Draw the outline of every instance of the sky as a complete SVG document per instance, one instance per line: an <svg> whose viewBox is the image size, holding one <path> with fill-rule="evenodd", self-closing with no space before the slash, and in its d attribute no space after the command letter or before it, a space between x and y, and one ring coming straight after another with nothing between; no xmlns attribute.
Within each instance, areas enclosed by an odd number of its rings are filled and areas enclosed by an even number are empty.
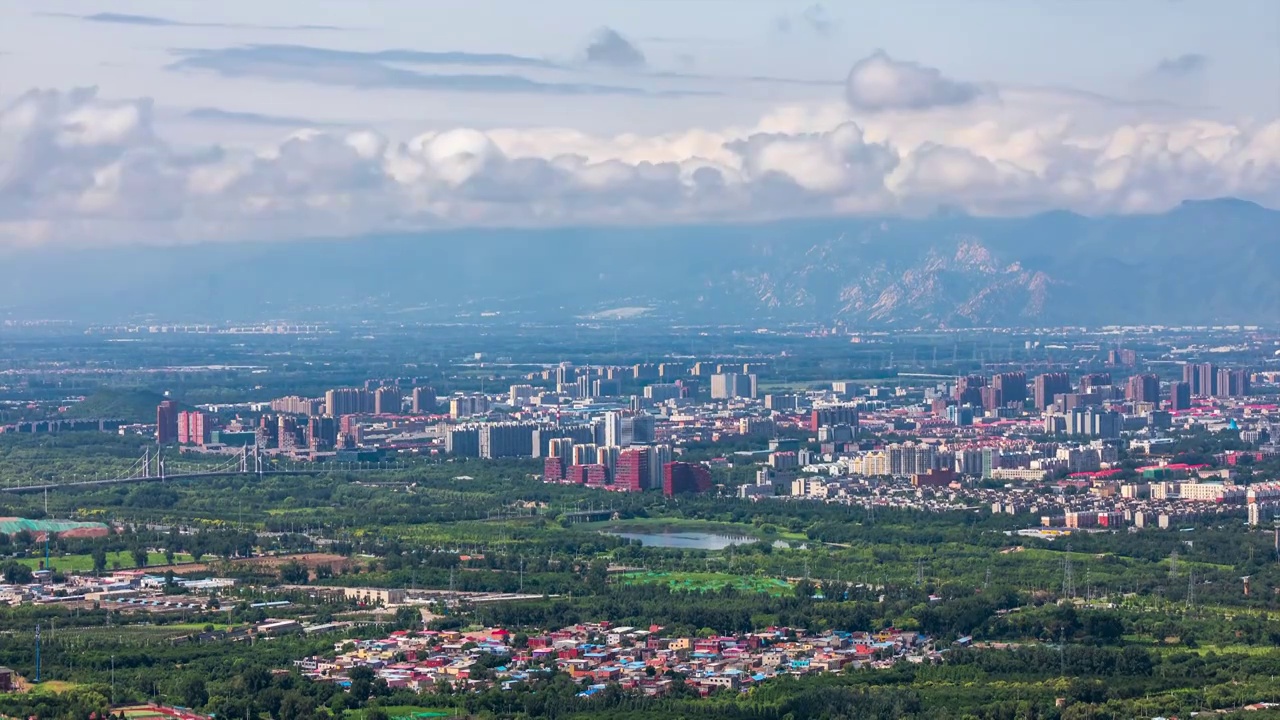
<svg viewBox="0 0 1280 720"><path fill-rule="evenodd" d="M1280 3L1273 0L827 0L820 2L773 0L448 0L94 1L10 0L0 5L0 247L275 240L464 227L735 222L821 215L918 215L944 208L997 217L1063 209L1089 214L1161 212L1185 200L1233 196L1280 208Z"/></svg>

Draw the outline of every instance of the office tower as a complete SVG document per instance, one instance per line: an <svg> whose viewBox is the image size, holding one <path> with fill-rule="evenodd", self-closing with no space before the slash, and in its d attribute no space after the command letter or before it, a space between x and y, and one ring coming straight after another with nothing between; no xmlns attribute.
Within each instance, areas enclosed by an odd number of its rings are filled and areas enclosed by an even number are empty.
<svg viewBox="0 0 1280 720"><path fill-rule="evenodd" d="M1126 400L1137 402L1159 404L1159 397L1160 381L1157 375L1150 373L1144 373L1129 377L1126 389Z"/></svg>
<svg viewBox="0 0 1280 720"><path fill-rule="evenodd" d="M178 413L177 426L179 444L190 444L203 447L208 441L210 428L207 423L206 415L202 412L196 411L183 411Z"/></svg>
<svg viewBox="0 0 1280 720"><path fill-rule="evenodd" d="M1034 381L1034 400L1037 411L1042 411L1052 403L1056 395L1069 393L1071 389L1070 376L1064 372L1055 372L1038 375Z"/></svg>
<svg viewBox="0 0 1280 720"><path fill-rule="evenodd" d="M652 452L649 447L632 447L621 450L617 457L613 483L615 488L631 492L639 492L649 488L651 475L649 465Z"/></svg>
<svg viewBox="0 0 1280 720"><path fill-rule="evenodd" d="M156 437L157 443L162 445L178 441L178 404L171 400L164 400L157 406L156 415Z"/></svg>
<svg viewBox="0 0 1280 720"><path fill-rule="evenodd" d="M332 448L336 445L338 433L338 419L328 416L312 417L308 419L306 433L306 440L308 448L313 451L323 450Z"/></svg>
<svg viewBox="0 0 1280 720"><path fill-rule="evenodd" d="M816 432L823 427L835 425L848 425L857 430L859 423L858 411L856 407L849 405L819 407L814 409L810 412L809 427L810 432Z"/></svg>
<svg viewBox="0 0 1280 720"><path fill-rule="evenodd" d="M400 388L392 386L385 386L377 389L374 393L374 413L379 415L386 414L400 414L402 407L402 398Z"/></svg>
<svg viewBox="0 0 1280 720"><path fill-rule="evenodd" d="M416 414L434 414L437 408L437 397L434 388L430 387L415 387L412 392L411 399L411 411Z"/></svg>
<svg viewBox="0 0 1280 720"><path fill-rule="evenodd" d="M1098 387L1110 386L1112 383L1111 373L1091 373L1082 376L1080 380L1079 387L1081 393L1087 393L1091 392L1093 388Z"/></svg>
<svg viewBox="0 0 1280 720"><path fill-rule="evenodd" d="M973 407L968 406L963 406L951 405L945 407L945 416L949 421L958 426L972 426L974 419ZM999 392L993 388L993 392Z"/></svg>
<svg viewBox="0 0 1280 720"><path fill-rule="evenodd" d="M976 406L982 404L980 388L986 387L986 377L979 375L970 375L961 378L956 382L955 397L958 405L971 405Z"/></svg>
<svg viewBox="0 0 1280 720"><path fill-rule="evenodd" d="M1000 391L1002 402L1007 403L1024 403L1027 397L1027 381L1025 372L1007 372L993 375L991 386Z"/></svg>
<svg viewBox="0 0 1280 720"><path fill-rule="evenodd" d="M1192 397L1191 385L1185 381L1172 383L1170 387L1169 409L1172 411L1184 411L1191 408L1191 395Z"/></svg>
<svg viewBox="0 0 1280 720"><path fill-rule="evenodd" d="M680 462L668 462L663 467L663 493L669 497L677 494L692 493L702 493L709 492L712 484L710 471L705 465Z"/></svg>
<svg viewBox="0 0 1280 720"><path fill-rule="evenodd" d="M534 394L534 386L526 384L520 384L516 385L510 385L508 393L508 404L513 407L519 407L528 404Z"/></svg>
<svg viewBox="0 0 1280 720"><path fill-rule="evenodd" d="M478 440L479 457L488 459L508 457L533 457L533 432L537 425L526 423L487 423L480 426Z"/></svg>

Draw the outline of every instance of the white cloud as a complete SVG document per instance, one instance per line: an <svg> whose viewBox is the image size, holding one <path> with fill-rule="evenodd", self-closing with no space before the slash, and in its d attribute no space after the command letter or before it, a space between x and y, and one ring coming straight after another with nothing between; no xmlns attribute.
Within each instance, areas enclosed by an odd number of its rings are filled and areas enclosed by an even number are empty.
<svg viewBox="0 0 1280 720"><path fill-rule="evenodd" d="M948 79L939 70L913 62L895 60L882 51L878 51L854 64L848 76L846 86L846 98L854 109L868 111L897 110L920 110L934 107L962 105L975 99L983 92L979 85Z"/></svg>
<svg viewBox="0 0 1280 720"><path fill-rule="evenodd" d="M921 212L943 205L988 215L1067 209L1091 213L1157 211L1189 199L1233 195L1280 206L1280 120L1264 123L1207 120L1049 91L979 92L960 105L929 106L960 95L919 79L917 66L904 89L867 91L875 110L858 110L841 103L785 107L739 127L693 129L668 135L597 137L567 128L443 129L400 140L370 130L302 129L264 147L178 147L166 141L148 100L104 99L91 89L29 92L0 113L0 243L191 242L236 239L336 236L445 227L748 220L824 214Z"/></svg>

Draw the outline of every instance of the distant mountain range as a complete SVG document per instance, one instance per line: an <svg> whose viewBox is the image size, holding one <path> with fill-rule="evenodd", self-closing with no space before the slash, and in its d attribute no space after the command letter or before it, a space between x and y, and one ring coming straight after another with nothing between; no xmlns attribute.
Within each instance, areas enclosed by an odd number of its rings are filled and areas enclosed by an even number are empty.
<svg viewBox="0 0 1280 720"><path fill-rule="evenodd" d="M0 317L117 320L147 316L163 322L249 321L271 319L324 320L394 316L409 321L452 321L496 313L514 320L647 317L665 322L718 323L844 322L853 326L1023 326L1041 324L1274 324L1280 314L1280 212L1231 199L1186 203L1164 214L1089 218L1061 211L1022 218L983 218L945 213L923 219L861 218L808 219L749 225L455 231L396 237L77 250L30 249L0 253Z"/></svg>

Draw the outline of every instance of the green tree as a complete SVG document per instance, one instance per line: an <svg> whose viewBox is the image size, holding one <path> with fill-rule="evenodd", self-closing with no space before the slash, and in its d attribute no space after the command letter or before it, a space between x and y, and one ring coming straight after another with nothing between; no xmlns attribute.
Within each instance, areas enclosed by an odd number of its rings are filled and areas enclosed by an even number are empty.
<svg viewBox="0 0 1280 720"><path fill-rule="evenodd" d="M107 556L105 548L100 545L96 545L91 552L94 572L99 574L106 570L107 566Z"/></svg>
<svg viewBox="0 0 1280 720"><path fill-rule="evenodd" d="M202 677L193 674L184 676L179 683L177 695L185 707L197 709L202 707L210 700L205 681Z"/></svg>
<svg viewBox="0 0 1280 720"><path fill-rule="evenodd" d="M11 584L26 584L31 582L33 578L33 573L30 567L16 561L11 560L4 563L0 571L6 583Z"/></svg>
<svg viewBox="0 0 1280 720"><path fill-rule="evenodd" d="M142 568L147 566L148 558L148 553L145 547L138 546L132 549L131 554L136 567Z"/></svg>

